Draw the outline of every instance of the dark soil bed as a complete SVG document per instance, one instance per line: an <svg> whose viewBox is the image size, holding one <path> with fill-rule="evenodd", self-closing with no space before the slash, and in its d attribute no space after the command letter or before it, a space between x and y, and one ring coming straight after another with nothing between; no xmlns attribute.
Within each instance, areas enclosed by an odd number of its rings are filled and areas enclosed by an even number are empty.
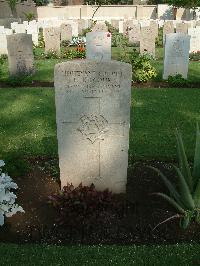
<svg viewBox="0 0 200 266"><path fill-rule="evenodd" d="M172 243L189 242L194 241L198 242L200 238L200 226L193 224L186 230L181 230L177 219L172 220L159 226L153 231L153 227L177 213L171 207L158 197L152 195L153 192L165 192L165 189L159 177L150 169L146 167L146 163L142 162L138 162L134 169L130 168L128 174L127 195L119 195L118 200L123 202L124 209L115 214L105 218L104 222L102 223L79 227L74 223L74 227L57 226L56 219L56 211L48 202L48 196L59 191L59 184L49 170L41 166L41 160L31 160L32 167L30 173L24 177L18 178L13 177L19 186L17 202L24 207L25 213L21 213L7 219L5 225L0 228L0 242L9 242L22 243L27 242L57 244L70 244L74 243L95 244L103 243L112 244L123 244ZM148 162L148 165L156 166L173 179L174 174L169 164L161 162Z"/></svg>

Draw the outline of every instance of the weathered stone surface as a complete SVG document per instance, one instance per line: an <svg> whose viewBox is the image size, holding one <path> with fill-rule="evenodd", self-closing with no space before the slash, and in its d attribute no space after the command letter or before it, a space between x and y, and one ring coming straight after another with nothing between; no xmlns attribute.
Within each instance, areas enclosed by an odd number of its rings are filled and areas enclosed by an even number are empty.
<svg viewBox="0 0 200 266"><path fill-rule="evenodd" d="M10 76L11 75L29 74L34 72L33 62L34 62L33 52L33 48L32 39L31 35L21 33L23 34L17 34L9 35L8 34L7 39L8 59Z"/></svg>
<svg viewBox="0 0 200 266"><path fill-rule="evenodd" d="M7 41L6 34L4 33L0 33L0 55L7 54L8 54L7 47Z"/></svg>
<svg viewBox="0 0 200 266"><path fill-rule="evenodd" d="M142 54L146 53L151 54L154 58L155 56L155 37L153 33L152 35L151 28L149 27L142 27L141 30L140 47L140 53Z"/></svg>
<svg viewBox="0 0 200 266"><path fill-rule="evenodd" d="M61 185L62 187L69 183L78 186L81 182L85 185L89 185L93 182L97 189L102 190L108 188L114 192L118 193L125 192L127 179L129 135L130 112L131 90L132 69L131 65L116 61L98 62L87 60L73 60L55 66L55 84L56 106L57 132Z"/></svg>
<svg viewBox="0 0 200 266"><path fill-rule="evenodd" d="M115 28L119 30L119 20L111 20L111 25Z"/></svg>
<svg viewBox="0 0 200 266"><path fill-rule="evenodd" d="M77 24L78 22L78 34L81 35L83 31L83 30L87 28L87 21L83 19L78 19Z"/></svg>
<svg viewBox="0 0 200 266"><path fill-rule="evenodd" d="M44 28L43 35L44 33L45 48L45 52L52 51L54 51L58 53L60 52L60 28L56 27L58 28Z"/></svg>
<svg viewBox="0 0 200 266"><path fill-rule="evenodd" d="M196 27L198 28L189 28L188 31L188 36L189 34L191 38L190 39L190 52L195 52L200 51L200 27Z"/></svg>
<svg viewBox="0 0 200 266"><path fill-rule="evenodd" d="M158 25L157 21L150 21L150 25L151 31L155 38L159 37L158 36Z"/></svg>
<svg viewBox="0 0 200 266"><path fill-rule="evenodd" d="M174 26L173 21L168 21L164 23L163 28L163 43L165 43L166 34L174 33Z"/></svg>
<svg viewBox="0 0 200 266"><path fill-rule="evenodd" d="M169 75L170 76L174 76L178 74L180 74L185 78L187 78L188 70L189 57L190 41L190 36L185 34L179 33L173 33L171 34L167 34L166 37L165 51L164 62L164 68L163 79L167 79Z"/></svg>
<svg viewBox="0 0 200 266"><path fill-rule="evenodd" d="M132 27L128 32L129 42L132 43L138 43L140 40L140 36L141 38L140 33L140 26L138 23L137 25L133 25Z"/></svg>
<svg viewBox="0 0 200 266"><path fill-rule="evenodd" d="M86 58L92 60L99 60L104 61L111 60L111 34L108 32L90 32L86 34Z"/></svg>
<svg viewBox="0 0 200 266"><path fill-rule="evenodd" d="M124 36L128 36L129 32L133 27L134 23L133 24L133 20L125 20L123 23L123 32Z"/></svg>
<svg viewBox="0 0 200 266"><path fill-rule="evenodd" d="M100 22L100 21L96 23L92 29L92 32L107 32L108 31L108 27L106 26L105 22Z"/></svg>
<svg viewBox="0 0 200 266"><path fill-rule="evenodd" d="M16 24L15 29L15 33L26 33L26 29L24 24Z"/></svg>
<svg viewBox="0 0 200 266"><path fill-rule="evenodd" d="M65 24L65 23L61 25L61 41L72 41L72 26L69 24Z"/></svg>
<svg viewBox="0 0 200 266"><path fill-rule="evenodd" d="M182 33L187 34L188 32L188 24L184 23L177 23L176 26L176 33Z"/></svg>
<svg viewBox="0 0 200 266"><path fill-rule="evenodd" d="M27 34L31 34L32 36L32 40L34 44L34 45L38 46L39 42L38 39L39 37L38 30L39 32L37 24L30 24L32 25L27 25L26 30L27 30Z"/></svg>

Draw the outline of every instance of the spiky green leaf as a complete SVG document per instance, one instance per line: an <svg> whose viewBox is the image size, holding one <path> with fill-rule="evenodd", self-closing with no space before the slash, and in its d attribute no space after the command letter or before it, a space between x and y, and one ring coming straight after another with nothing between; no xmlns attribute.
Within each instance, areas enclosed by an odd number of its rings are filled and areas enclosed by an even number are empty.
<svg viewBox="0 0 200 266"><path fill-rule="evenodd" d="M186 212L174 199L163 193L154 193L154 194L159 196L163 198L167 201L176 209L180 212L180 213L185 214Z"/></svg>
<svg viewBox="0 0 200 266"><path fill-rule="evenodd" d="M179 165L181 172L185 179L186 183L187 183L189 188L192 193L193 190L193 185L191 172L188 161L186 155L184 146L183 142L182 137L179 131L176 128L176 131L177 146L179 161Z"/></svg>
<svg viewBox="0 0 200 266"><path fill-rule="evenodd" d="M147 167L155 171L161 178L168 189L172 197L177 201L180 206L184 207L183 203L182 205L180 194L177 191L175 187L163 173L157 168L150 166Z"/></svg>
<svg viewBox="0 0 200 266"><path fill-rule="evenodd" d="M176 171L178 175L179 181L179 190L180 196L185 207L190 210L193 210L195 207L194 201L188 185L182 173L179 168L177 168L174 164L173 166Z"/></svg>
<svg viewBox="0 0 200 266"><path fill-rule="evenodd" d="M197 208L200 208L200 180L199 180L196 186L196 187L193 197L195 205Z"/></svg>
<svg viewBox="0 0 200 266"><path fill-rule="evenodd" d="M196 140L195 151L194 160L193 173L194 183L196 184L200 178L200 132L198 123L197 123Z"/></svg>

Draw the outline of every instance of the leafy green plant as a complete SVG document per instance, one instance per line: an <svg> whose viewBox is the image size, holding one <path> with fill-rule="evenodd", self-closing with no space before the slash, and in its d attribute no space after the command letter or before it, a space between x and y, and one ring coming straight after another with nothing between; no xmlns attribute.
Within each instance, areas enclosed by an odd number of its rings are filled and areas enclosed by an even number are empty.
<svg viewBox="0 0 200 266"><path fill-rule="evenodd" d="M15 76L9 76L6 81L7 84L13 87L21 86L30 85L32 82L32 75L17 75Z"/></svg>
<svg viewBox="0 0 200 266"><path fill-rule="evenodd" d="M15 177L23 177L27 174L30 169L30 166L28 162L21 156L20 157L18 153L10 153L12 154L7 154L5 158L5 162L6 164L5 168L6 172L7 172L11 175Z"/></svg>
<svg viewBox="0 0 200 266"><path fill-rule="evenodd" d="M186 154L181 133L177 129L176 132L177 146L179 163L179 167L172 165L177 174L178 180L178 186L170 181L159 169L153 167L149 167L157 172L170 192L170 195L162 193L154 193L163 198L167 201L178 211L180 220L180 226L185 229L188 227L191 222L195 220L196 222L200 224L200 133L199 126L197 123L196 140L195 152L194 157L193 168L192 172L186 155Z"/></svg>
<svg viewBox="0 0 200 266"><path fill-rule="evenodd" d="M66 50L62 52L62 58L65 59L70 59L68 60L73 59L80 58L82 59L86 57L86 53L83 49L83 51L79 51L74 49L66 49Z"/></svg>
<svg viewBox="0 0 200 266"><path fill-rule="evenodd" d="M45 47L45 43L43 34L43 30L41 29L39 30L38 41L38 46L36 47L43 48Z"/></svg>
<svg viewBox="0 0 200 266"><path fill-rule="evenodd" d="M63 40L61 43L61 47L65 47L63 48L68 47L69 47L69 46L71 42L72 41L67 40Z"/></svg>
<svg viewBox="0 0 200 266"><path fill-rule="evenodd" d="M50 50L48 51L42 55L44 59L60 59L61 57L57 52L53 50Z"/></svg>
<svg viewBox="0 0 200 266"><path fill-rule="evenodd" d="M28 13L24 12L25 17L28 22L29 22L35 19L35 14L31 12L26 12Z"/></svg>
<svg viewBox="0 0 200 266"><path fill-rule="evenodd" d="M173 87L180 87L187 86L189 82L188 80L183 78L181 74L178 74L174 76L169 76L167 82L168 80L169 85Z"/></svg>
<svg viewBox="0 0 200 266"><path fill-rule="evenodd" d="M141 54L137 51L134 48L133 51L129 52L129 62L131 63L133 71L133 80L137 82L146 82L153 78L154 78L157 76L156 69L151 65L151 61L152 59L150 55L146 54Z"/></svg>
<svg viewBox="0 0 200 266"><path fill-rule="evenodd" d="M156 47L163 47L163 27L161 27L160 29L159 27L158 33L158 37L156 37L156 43L155 41Z"/></svg>
<svg viewBox="0 0 200 266"><path fill-rule="evenodd" d="M195 51L197 52L194 51L189 54L189 59L192 61L200 61L200 51Z"/></svg>
<svg viewBox="0 0 200 266"><path fill-rule="evenodd" d="M16 6L18 2L18 0L7 0L7 1L12 13L12 16L16 18L17 17L17 13Z"/></svg>
<svg viewBox="0 0 200 266"><path fill-rule="evenodd" d="M112 35L112 44L111 42L112 47L119 47L124 46L122 47L126 46L126 47L130 46L128 38L126 37L121 33L119 33L118 29L117 29L110 24L110 23L106 21L105 23L108 28L108 30Z"/></svg>
<svg viewBox="0 0 200 266"><path fill-rule="evenodd" d="M84 186L81 184L77 187L75 187L71 184L69 184L63 188L63 190L56 194L49 196L50 203L54 206L57 211L58 215L56 220L58 225L72 226L75 227L94 225L96 223L103 223L107 217L114 217L112 216L121 210L120 203L116 199L115 195L108 190L98 191L93 184L89 186Z"/></svg>

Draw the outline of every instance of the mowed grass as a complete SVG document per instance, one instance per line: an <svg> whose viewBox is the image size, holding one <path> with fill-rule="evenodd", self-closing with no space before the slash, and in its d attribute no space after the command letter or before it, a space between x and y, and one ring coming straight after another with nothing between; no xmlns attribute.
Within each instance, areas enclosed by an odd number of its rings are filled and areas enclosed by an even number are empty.
<svg viewBox="0 0 200 266"><path fill-rule="evenodd" d="M185 142L188 155L192 160L195 142L195 132L196 122L200 120L200 89L151 89L133 89L132 93L131 112L130 145L130 162L141 159L146 160L154 159L159 160L171 160L176 159L176 142L174 133L176 127L180 128ZM16 88L14 89L1 89L0 92L1 103L0 108L0 158L4 158L8 154L17 154L23 156L57 156L56 120L55 113L54 89L50 88Z"/></svg>
<svg viewBox="0 0 200 266"><path fill-rule="evenodd" d="M65 61L67 61L63 59L41 59L37 60L34 60L34 63L36 71L34 75L33 76L33 80L44 81L52 82L54 79L54 66L58 63ZM163 58L164 50L163 48L156 48L156 59L152 61L152 65L156 68L157 72L157 76L154 81L162 81L163 67L164 62ZM188 78L190 82L200 83L200 62L191 62L190 60L189 65ZM121 60L121 57L124 55L125 51L118 47L112 47L112 59L119 60ZM8 64L6 61L2 68L2 73L0 77L0 80L5 81L9 76L8 68ZM42 50L44 49L37 48L37 53L40 54L45 51ZM138 48L131 47L127 47L127 52Z"/></svg>
<svg viewBox="0 0 200 266"><path fill-rule="evenodd" d="M22 266L43 265L55 266L68 265L78 266L99 265L126 265L149 266L181 266L200 265L200 245L196 244L185 244L166 246L114 246L65 246L65 247L41 245L12 245L0 244L1 261L0 265L18 265Z"/></svg>

